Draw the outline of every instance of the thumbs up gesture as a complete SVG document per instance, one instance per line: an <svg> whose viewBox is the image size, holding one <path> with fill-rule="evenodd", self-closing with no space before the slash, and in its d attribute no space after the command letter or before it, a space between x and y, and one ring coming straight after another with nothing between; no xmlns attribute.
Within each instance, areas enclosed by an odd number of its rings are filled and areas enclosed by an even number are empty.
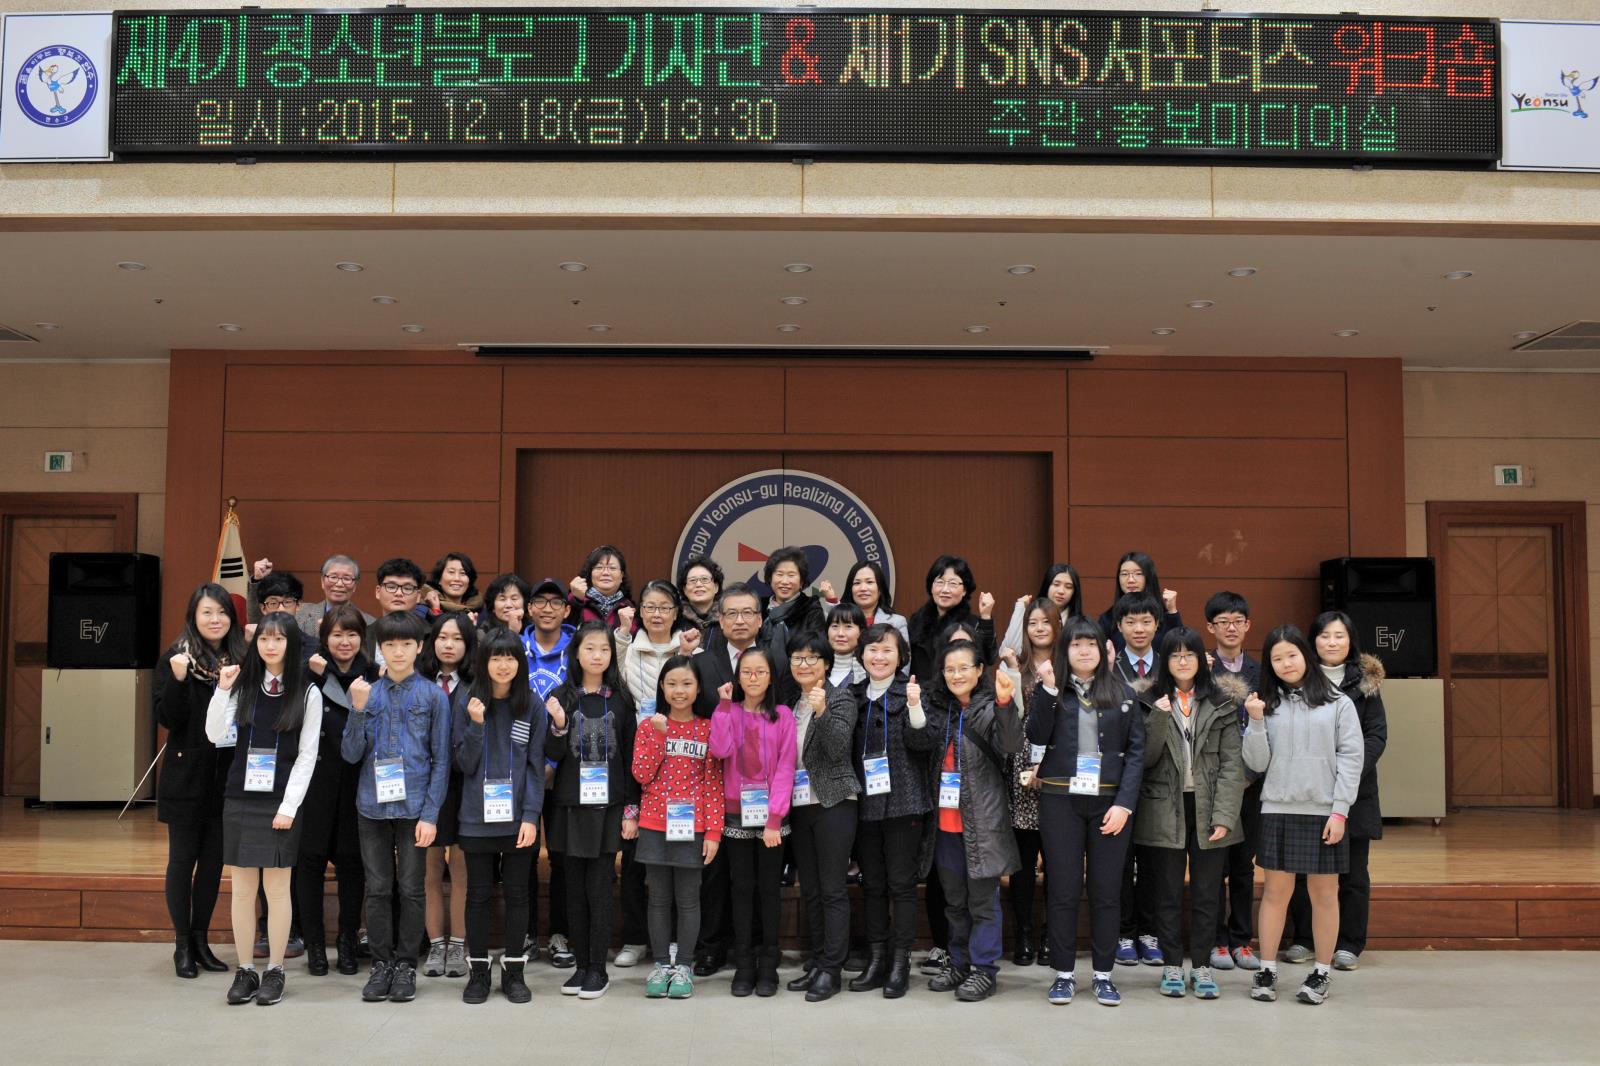
<svg viewBox="0 0 1600 1066"><path fill-rule="evenodd" d="M826 691L823 685L820 683L807 693L807 699L811 707L814 716L822 716L826 710Z"/></svg>
<svg viewBox="0 0 1600 1066"><path fill-rule="evenodd" d="M919 707L921 704L921 699L922 691L914 674L909 679L906 688L906 697L908 707Z"/></svg>
<svg viewBox="0 0 1600 1066"><path fill-rule="evenodd" d="M478 697L473 697L468 701L467 710L469 716L473 722L480 725L483 723L486 709L482 701Z"/></svg>
<svg viewBox="0 0 1600 1066"><path fill-rule="evenodd" d="M241 671L240 665L230 664L221 667L218 676L217 687L225 691L231 691Z"/></svg>
<svg viewBox="0 0 1600 1066"><path fill-rule="evenodd" d="M1266 706L1264 701L1260 699L1257 693L1251 692L1245 702L1245 708L1249 717L1253 720L1259 721L1264 719Z"/></svg>
<svg viewBox="0 0 1600 1066"><path fill-rule="evenodd" d="M349 693L353 709L357 711L364 711L368 703L371 693L371 685L364 677L358 677L350 684Z"/></svg>

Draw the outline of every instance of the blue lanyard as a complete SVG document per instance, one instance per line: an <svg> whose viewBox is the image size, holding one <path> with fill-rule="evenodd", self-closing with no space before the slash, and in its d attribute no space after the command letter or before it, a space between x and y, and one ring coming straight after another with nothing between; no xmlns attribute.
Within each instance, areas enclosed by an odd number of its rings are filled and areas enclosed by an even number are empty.
<svg viewBox="0 0 1600 1066"><path fill-rule="evenodd" d="M862 759L867 758L873 704L869 697L863 730L863 736ZM887 756L889 730L886 703L888 693L887 689L879 702L883 721L882 726L884 743L882 751Z"/></svg>
<svg viewBox="0 0 1600 1066"><path fill-rule="evenodd" d="M962 770L962 743L964 735L964 724L965 706L959 712L955 752L957 765L956 769L959 774ZM944 750L949 750L949 722L947 717L945 724L944 737Z"/></svg>

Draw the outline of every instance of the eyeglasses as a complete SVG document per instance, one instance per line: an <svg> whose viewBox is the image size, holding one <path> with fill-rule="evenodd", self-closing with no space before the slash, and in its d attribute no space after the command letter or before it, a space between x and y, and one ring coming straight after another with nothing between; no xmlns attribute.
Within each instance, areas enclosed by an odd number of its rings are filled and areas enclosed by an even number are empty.
<svg viewBox="0 0 1600 1066"><path fill-rule="evenodd" d="M645 604L640 608L643 613L659 615L669 614L674 612L676 608L670 605L650 604Z"/></svg>
<svg viewBox="0 0 1600 1066"><path fill-rule="evenodd" d="M711 585L715 583L713 578L709 576L694 576L686 579L684 583L685 587L696 586Z"/></svg>
<svg viewBox="0 0 1600 1066"><path fill-rule="evenodd" d="M952 665L944 666L943 673L947 676L960 676L980 670L976 665Z"/></svg>
<svg viewBox="0 0 1600 1066"><path fill-rule="evenodd" d="M789 660L792 666L811 667L818 665L823 661L821 657L816 655L792 655Z"/></svg>
<svg viewBox="0 0 1600 1066"><path fill-rule="evenodd" d="M393 595L411 595L419 592L419 586L412 584L399 584L391 582L383 582L380 587L385 591Z"/></svg>
<svg viewBox="0 0 1600 1066"><path fill-rule="evenodd" d="M1244 628L1249 625L1249 619L1239 620L1224 620L1219 618L1211 624L1217 628L1225 630L1235 630Z"/></svg>
<svg viewBox="0 0 1600 1066"><path fill-rule="evenodd" d="M565 601L555 598L538 598L530 601L529 606L533 609L555 609L565 607Z"/></svg>
<svg viewBox="0 0 1600 1066"><path fill-rule="evenodd" d="M936 589L959 591L964 588L964 582L958 578L943 578L933 581L931 588Z"/></svg>
<svg viewBox="0 0 1600 1066"><path fill-rule="evenodd" d="M770 671L763 668L757 669L747 669L739 671L739 676L744 679L752 679L765 678L770 676Z"/></svg>
<svg viewBox="0 0 1600 1066"><path fill-rule="evenodd" d="M614 564L606 563L597 563L591 568L591 572L607 572L616 573L621 571L620 567Z"/></svg>
<svg viewBox="0 0 1600 1066"><path fill-rule="evenodd" d="M261 603L263 610L268 613L279 612L289 612L295 610L299 603L298 599L282 597L270 597Z"/></svg>
<svg viewBox="0 0 1600 1066"><path fill-rule="evenodd" d="M754 619L759 617L760 613L758 609L724 609L721 613L721 617L735 620L748 619Z"/></svg>
<svg viewBox="0 0 1600 1066"><path fill-rule="evenodd" d="M352 586L357 583L357 578L352 575L329 573L322 574L322 580L328 584L342 586Z"/></svg>
<svg viewBox="0 0 1600 1066"><path fill-rule="evenodd" d="M1180 663L1191 662L1197 662L1198 658L1193 652L1185 651L1172 653L1168 658L1170 662Z"/></svg>

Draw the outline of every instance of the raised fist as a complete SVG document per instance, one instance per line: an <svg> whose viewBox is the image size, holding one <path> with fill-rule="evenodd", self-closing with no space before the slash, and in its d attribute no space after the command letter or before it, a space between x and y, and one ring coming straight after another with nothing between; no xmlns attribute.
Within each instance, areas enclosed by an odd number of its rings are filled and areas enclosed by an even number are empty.
<svg viewBox="0 0 1600 1066"><path fill-rule="evenodd" d="M270 559L263 558L254 562L252 569L252 579L259 582L274 571L274 565Z"/></svg>
<svg viewBox="0 0 1600 1066"><path fill-rule="evenodd" d="M174 679L181 682L185 679L191 662L190 657L186 652L181 651L169 657L169 662Z"/></svg>
<svg viewBox="0 0 1600 1066"><path fill-rule="evenodd" d="M240 665L235 664L228 664L220 668L217 681L217 687L224 691L231 691L241 671Z"/></svg>
<svg viewBox="0 0 1600 1066"><path fill-rule="evenodd" d="M1177 612L1177 603L1178 595L1176 591L1171 589L1162 589L1162 596L1165 613L1173 613Z"/></svg>
<svg viewBox="0 0 1600 1066"><path fill-rule="evenodd" d="M1266 704L1256 693L1252 691L1245 701L1245 708L1249 717L1253 720L1259 721L1264 719Z"/></svg>
<svg viewBox="0 0 1600 1066"><path fill-rule="evenodd" d="M1015 692L1015 684L1009 672L1002 670L996 672L994 681L996 704L1003 705L1011 702Z"/></svg>
<svg viewBox="0 0 1600 1066"><path fill-rule="evenodd" d="M650 718L650 725L661 734L665 735L668 729L668 718L665 714L657 713Z"/></svg>
<svg viewBox="0 0 1600 1066"><path fill-rule="evenodd" d="M702 632L695 628L687 628L679 631L679 652L686 656L691 656L698 650L702 640Z"/></svg>
<svg viewBox="0 0 1600 1066"><path fill-rule="evenodd" d="M327 666L327 659L319 653L312 654L308 660L307 664L310 670L315 674L319 676L323 675Z"/></svg>
<svg viewBox="0 0 1600 1066"><path fill-rule="evenodd" d="M1155 708L1164 712L1171 712L1171 704L1168 696L1162 695L1154 704Z"/></svg>
<svg viewBox="0 0 1600 1066"><path fill-rule="evenodd" d="M1040 664L1036 669L1037 676L1042 684L1051 688L1055 688L1057 684L1052 662L1046 660Z"/></svg>
<svg viewBox="0 0 1600 1066"><path fill-rule="evenodd" d="M349 690L352 706L356 711L364 711L366 707L371 694L371 684L361 677L357 677L351 684Z"/></svg>
<svg viewBox="0 0 1600 1066"><path fill-rule="evenodd" d="M586 596L589 585L587 581L581 577L574 577L570 583L569 587L572 595L580 599Z"/></svg>
<svg viewBox="0 0 1600 1066"><path fill-rule="evenodd" d="M567 719L565 710L558 699L553 695L546 699L546 709L552 721L558 729L565 727Z"/></svg>
<svg viewBox="0 0 1600 1066"><path fill-rule="evenodd" d="M819 582L818 589L819 594L823 600L829 603L834 603L838 602L838 597L831 582L827 580Z"/></svg>
<svg viewBox="0 0 1600 1066"><path fill-rule="evenodd" d="M618 620L618 625L625 633L631 633L633 628L633 624L636 614L636 609L631 606L623 606L618 608L617 612Z"/></svg>
<svg viewBox="0 0 1600 1066"><path fill-rule="evenodd" d="M990 592L982 592L979 596L979 612L980 618L986 620L992 617L993 610L995 603L995 598Z"/></svg>
<svg viewBox="0 0 1600 1066"><path fill-rule="evenodd" d="M468 701L467 710L469 716L473 722L480 725L483 723L486 709L482 701L478 697L473 697Z"/></svg>

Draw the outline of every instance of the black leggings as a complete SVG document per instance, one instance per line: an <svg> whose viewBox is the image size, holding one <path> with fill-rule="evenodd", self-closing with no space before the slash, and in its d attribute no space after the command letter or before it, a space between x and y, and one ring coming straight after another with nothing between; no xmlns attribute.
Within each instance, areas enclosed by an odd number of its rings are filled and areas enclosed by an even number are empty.
<svg viewBox="0 0 1600 1066"><path fill-rule="evenodd" d="M581 858L568 854L564 855L569 943L579 969L605 971L611 939L613 916L612 889L617 861L617 852L605 852L597 858Z"/></svg>
<svg viewBox="0 0 1600 1066"><path fill-rule="evenodd" d="M637 841L623 841L619 896L621 916L621 943L625 945L645 944L648 940L647 911L647 872L645 866L636 860L635 855Z"/></svg>
<svg viewBox="0 0 1600 1066"><path fill-rule="evenodd" d="M218 898L222 871L223 833L220 807L213 817L197 822L168 822L169 854L165 879L165 896L175 936L206 936Z"/></svg>
<svg viewBox="0 0 1600 1066"><path fill-rule="evenodd" d="M676 908L678 959L687 965L696 944L700 925L700 895L702 868L638 864L648 872L648 913L649 935L653 957L659 966L672 963L673 924L674 908Z"/></svg>
<svg viewBox="0 0 1600 1066"><path fill-rule="evenodd" d="M1014 934L1020 943L1028 941L1034 934L1034 903L1038 878L1036 872L1042 845L1039 829L1013 828L1021 863L1018 871L1009 877L1009 900L1012 912ZM1048 869L1045 874L1046 894L1048 894Z"/></svg>
<svg viewBox="0 0 1600 1066"><path fill-rule="evenodd" d="M725 837L721 846L728 856L731 887L730 898L736 946L743 964L749 965L754 960L746 958L755 948L775 954L779 947L779 927L781 880L784 850L780 847L767 848L761 838L731 840ZM754 944L755 911L760 906L761 944Z"/></svg>
<svg viewBox="0 0 1600 1066"><path fill-rule="evenodd" d="M496 858L500 860L505 906L503 933L505 958L512 959L522 957L529 904L528 885L528 867L535 861L537 847L519 848L512 847L501 851L465 852L467 869L466 904L466 947L469 957L479 960L489 959L490 905L494 888Z"/></svg>

